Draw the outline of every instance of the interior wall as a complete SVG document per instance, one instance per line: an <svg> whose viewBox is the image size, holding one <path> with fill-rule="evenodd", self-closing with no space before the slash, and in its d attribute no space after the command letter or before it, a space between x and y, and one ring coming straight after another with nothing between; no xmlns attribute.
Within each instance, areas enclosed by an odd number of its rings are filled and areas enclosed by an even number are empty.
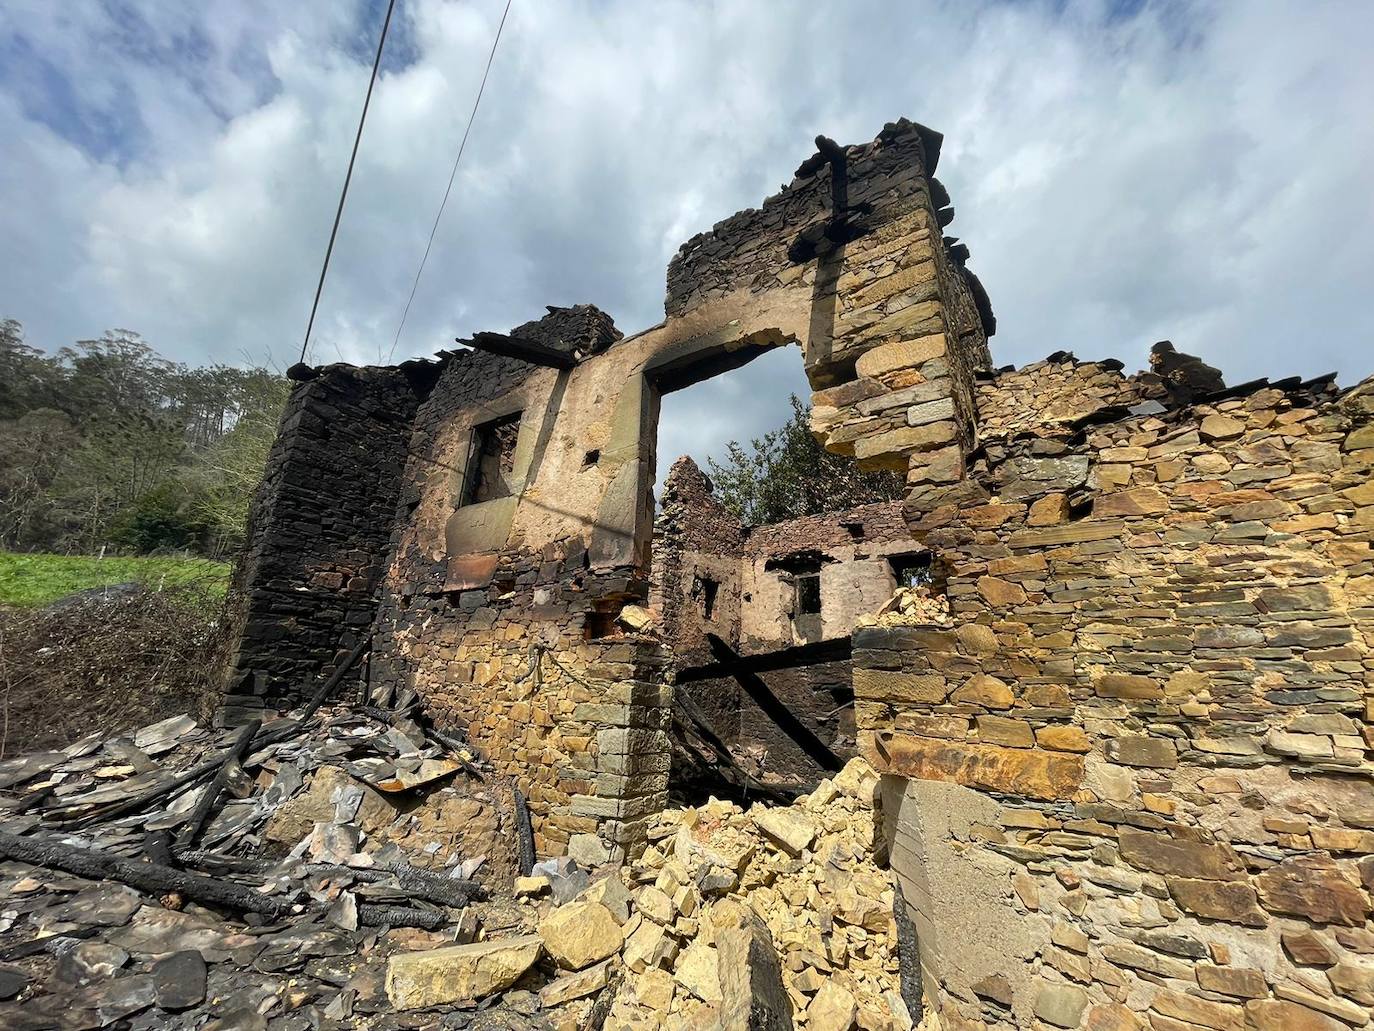
<svg viewBox="0 0 1374 1031"><path fill-rule="evenodd" d="M746 652L766 651L848 636L861 615L874 613L892 596L896 582L888 556L908 554L918 549L912 540L817 549L821 557L816 569L820 579L821 610L816 619L799 618L794 573L774 565L778 558L751 550L745 559L741 586L744 600L741 607L741 638Z"/></svg>

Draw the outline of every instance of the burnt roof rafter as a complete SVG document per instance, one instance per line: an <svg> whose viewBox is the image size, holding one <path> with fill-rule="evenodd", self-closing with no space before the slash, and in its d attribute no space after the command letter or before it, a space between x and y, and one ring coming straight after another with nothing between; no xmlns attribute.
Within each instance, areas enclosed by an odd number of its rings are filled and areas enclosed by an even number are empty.
<svg viewBox="0 0 1374 1031"><path fill-rule="evenodd" d="M580 357L573 348L561 342L556 343L491 332L478 332L470 339L459 338L458 342L480 351L514 358L536 365L563 370L570 369L578 363Z"/></svg>

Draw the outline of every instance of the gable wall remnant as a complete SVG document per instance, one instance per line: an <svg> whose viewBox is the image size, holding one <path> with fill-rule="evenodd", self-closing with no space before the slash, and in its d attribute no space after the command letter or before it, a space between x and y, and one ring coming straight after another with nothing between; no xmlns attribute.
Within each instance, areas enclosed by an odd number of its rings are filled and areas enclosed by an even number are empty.
<svg viewBox="0 0 1374 1031"><path fill-rule="evenodd" d="M382 369L329 366L316 378L297 386L285 409L250 516L249 545L236 566L227 615L235 628L224 717L232 721L251 718L254 711L309 692L313 684L327 677L371 627L405 461L410 425L427 384L418 368Z"/></svg>
<svg viewBox="0 0 1374 1031"><path fill-rule="evenodd" d="M690 457L682 456L673 465L663 482L661 506L654 525L651 603L672 642L675 666L709 663L712 657L706 633L714 633L737 649L740 643L743 549L747 531L714 495L711 482ZM711 616L706 615L706 594L710 584L712 597Z"/></svg>

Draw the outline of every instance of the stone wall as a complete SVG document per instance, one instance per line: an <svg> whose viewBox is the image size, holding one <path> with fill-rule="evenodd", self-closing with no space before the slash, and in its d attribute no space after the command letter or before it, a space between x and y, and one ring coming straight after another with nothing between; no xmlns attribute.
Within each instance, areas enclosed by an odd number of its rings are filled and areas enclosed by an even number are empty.
<svg viewBox="0 0 1374 1031"><path fill-rule="evenodd" d="M520 505L535 503L532 488L557 446L551 431L566 376L513 359L473 351L454 356L414 420L408 464L375 626L370 688L376 700L389 704L418 694L440 726L457 729L526 793L535 817L537 850L543 855L564 853L573 835L600 833L607 850L634 837L633 828L665 805L671 689L664 685L665 659L656 640L624 634L613 621L623 604L646 599L647 583L635 568L591 570L584 524L536 543L522 533ZM520 417L510 497L468 505L460 503L475 429L493 418ZM595 346L608 347L607 321L576 309ZM568 309L557 309L547 319L555 331L566 331ZM538 337L527 325L514 332Z"/></svg>
<svg viewBox="0 0 1374 1031"><path fill-rule="evenodd" d="M990 365L982 323L967 319L973 308L969 287L940 234L941 218L933 194L942 192L930 177L938 159L938 138L910 123L895 123L865 150L859 161L893 162L892 182L872 195L884 197L863 233L820 256L821 280L834 269L835 293L833 335L827 346L816 340L808 357L808 374L819 391L813 395L812 426L828 450L854 456L862 466L900 470L920 492L938 494L961 477L963 456L973 440L973 373Z"/></svg>
<svg viewBox="0 0 1374 1031"><path fill-rule="evenodd" d="M425 363L412 363L396 369L329 367L294 390L285 409L250 518L249 543L237 566L228 619L241 628L232 658L224 716L233 722L261 706L305 695L316 680L328 676L371 625L401 480L411 421L435 371Z"/></svg>
<svg viewBox="0 0 1374 1031"><path fill-rule="evenodd" d="M636 847L644 813L660 804L667 763L662 647L615 627L621 606L647 599L658 401L661 394L740 364L768 348L797 343L816 389L852 386L850 396L817 397L816 411L830 445L873 465L904 470L913 462L946 484L958 476L970 438L971 370L986 366L987 305L979 309L961 249L939 235L949 215L930 176L938 159L939 135L905 120L890 124L871 143L843 149L844 197L831 190L836 165L815 154L780 194L691 240L671 264L665 323L625 338L592 306L558 308L510 333L473 337L474 352L447 353L425 384L383 427L364 420L336 439L288 426L277 446L285 480L318 478L308 510L297 513L274 472L266 485L259 533L267 559L247 562L241 584L252 599L244 648L257 650L245 668L290 664L292 649L310 653L299 668L317 667L373 615L369 687L377 701L404 701L413 691L440 722L462 730L529 793L542 847L552 851L594 823L604 845ZM494 420L516 439L502 460L500 492L466 493L475 443ZM268 654L276 604L290 610L293 645ZM334 370L302 391L328 391L328 383L370 373ZM501 355L542 349L556 359L545 365ZM345 499L346 521L319 513ZM908 391L885 404L878 394Z"/></svg>
<svg viewBox="0 0 1374 1031"><path fill-rule="evenodd" d="M497 585L446 595L419 595L389 602L378 617L377 640L385 648L372 687L383 699L393 689L418 692L440 726L459 729L501 773L513 777L528 797L536 817L536 846L540 855L564 854L574 834L599 835L609 848L632 841L640 822L666 805L671 689L663 683L667 662L656 641L618 633L588 639L598 600L592 581L539 572L544 563L517 563L500 567ZM518 583L509 591L501 577L509 572ZM563 560L547 563L563 570Z"/></svg>
<svg viewBox="0 0 1374 1031"><path fill-rule="evenodd" d="M848 636L860 616L874 612L891 598L896 583L889 558L921 551L904 520L901 502L883 502L754 528L744 542L744 569L742 581L741 649L747 654ZM795 571L798 557L812 562L820 580L820 612L808 619L796 611Z"/></svg>
<svg viewBox="0 0 1374 1031"><path fill-rule="evenodd" d="M1191 1028L1364 1026L1374 1003L1370 888L1374 886L1374 660L1371 656L1374 394L1368 383L1339 399L1325 390L1267 388L1188 408L1046 431L984 441L969 473L980 497L927 511L912 528L947 563L955 627L864 629L854 636L860 747L888 776L894 858L921 933L923 959L949 1025ZM1053 400L1067 367L1055 361L1021 377L1024 390ZM987 942L969 942L969 923L990 927L1016 923ZM1035 462L1054 463L1042 479L1027 475ZM957 806L961 820L933 810Z"/></svg>
<svg viewBox="0 0 1374 1031"><path fill-rule="evenodd" d="M716 662L705 635L712 632L741 654L754 655L810 642L847 637L860 615L873 612L891 597L895 584L890 558L922 551L912 538L900 501L874 503L849 509L748 528L741 526L712 493L711 483L688 457L678 459L664 483L662 506L654 528L651 600L667 637L673 642L674 664L679 669ZM820 578L821 612L810 622L796 620L793 574L799 563L813 563ZM712 616L705 616L705 584L712 584Z"/></svg>
<svg viewBox="0 0 1374 1031"><path fill-rule="evenodd" d="M833 211L832 167L815 156L802 164L792 182L758 209L739 213L685 243L669 267L668 315L688 316L717 299L804 287L811 292L805 341L806 369L813 388L813 427L829 450L853 456L865 467L903 471L922 500L935 500L960 479L964 454L973 441L975 373L991 368L986 339L995 327L985 293L965 265L968 249L940 232L953 216L945 191L934 178L942 136L905 119L887 125L872 143L845 148L848 210Z"/></svg>
<svg viewBox="0 0 1374 1031"><path fill-rule="evenodd" d="M654 524L651 603L672 646L677 668L711 662L713 657L706 636L709 631L738 648L740 633L742 550L745 530L712 493L712 484L689 456L678 458L664 480L660 510ZM711 593L711 617L706 616L706 591Z"/></svg>
<svg viewBox="0 0 1374 1031"><path fill-rule="evenodd" d="M1069 352L1059 352L1044 360L1019 368L1001 369L981 377L976 389L980 440L986 441L1013 438L1024 432L1040 438L1060 438L1072 435L1084 423L1112 410L1144 405L1153 413L1161 412L1165 391L1158 377L1148 372L1124 377L1121 361L1082 362Z"/></svg>

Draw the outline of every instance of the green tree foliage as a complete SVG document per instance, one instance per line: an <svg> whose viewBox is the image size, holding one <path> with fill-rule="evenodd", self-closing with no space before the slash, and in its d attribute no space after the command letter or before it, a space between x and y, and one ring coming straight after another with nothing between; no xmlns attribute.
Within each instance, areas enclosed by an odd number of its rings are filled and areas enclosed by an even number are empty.
<svg viewBox="0 0 1374 1031"><path fill-rule="evenodd" d="M10 419L0 420L0 542L7 546L24 548L44 545L60 538L61 530L54 504L54 498L67 461L80 445L81 437L73 421L63 412L50 408L37 408Z"/></svg>
<svg viewBox="0 0 1374 1031"><path fill-rule="evenodd" d="M51 361L39 350L28 345L25 341L22 325L14 319L2 319L0 323L0 420L14 420L29 411L51 405L55 396L56 371Z"/></svg>
<svg viewBox="0 0 1374 1031"><path fill-rule="evenodd" d="M217 433L212 441L199 452L199 459L187 472L186 483L194 500L192 511L217 553L223 553L243 540L251 503L276 434L279 416L289 394L289 382L282 377L255 368L234 383L238 415L230 427Z"/></svg>
<svg viewBox="0 0 1374 1031"><path fill-rule="evenodd" d="M49 354L27 344L19 322L0 321L0 547L87 553L109 547L141 553L174 548L220 556L242 541L249 502L259 479L290 384L269 370L215 366L193 370L165 359L135 333L118 329Z"/></svg>
<svg viewBox="0 0 1374 1031"><path fill-rule="evenodd" d="M903 479L895 472L863 472L852 459L825 451L810 432L810 408L795 395L791 396L792 417L781 427L752 442L749 450L732 440L727 446L727 456L723 464L708 458L711 476L718 498L746 525L763 525L809 515L842 510L873 502L901 499L904 489Z"/></svg>

